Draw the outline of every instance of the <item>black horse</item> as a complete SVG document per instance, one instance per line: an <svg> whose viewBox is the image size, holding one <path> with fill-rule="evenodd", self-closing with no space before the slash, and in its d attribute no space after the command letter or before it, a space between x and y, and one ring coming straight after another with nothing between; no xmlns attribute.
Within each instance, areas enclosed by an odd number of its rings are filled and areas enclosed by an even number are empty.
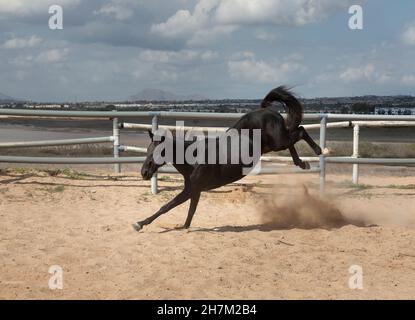
<svg viewBox="0 0 415 320"><path fill-rule="evenodd" d="M261 129L261 155L268 152L289 149L295 165L308 170L310 165L300 159L293 144L304 139L317 155L323 153L321 149L300 125L303 113L303 107L294 95L286 87L282 86L271 91L264 99L261 104L261 109L250 112L241 117L232 128L240 132L244 129L249 129L250 134L255 129ZM168 211L190 199L190 206L184 228L189 228L202 191L208 191L236 181L244 177L244 169L246 165L240 162L231 164L229 160L226 164L206 164L192 164L186 163L178 164L173 157L172 164L183 176L185 181L183 191L161 208L155 214L132 225L138 231ZM150 131L152 141L147 150L147 157L141 169L142 177L146 180L150 179L160 166L165 164L156 162L153 155L155 148L162 142L153 140L153 135ZM286 121L278 111L273 102L280 102L286 107L288 115ZM188 148L193 142L184 141L184 149ZM173 137L174 150L178 140ZM249 146L252 150L252 137L250 137ZM207 140L200 142L205 144L207 153Z"/></svg>

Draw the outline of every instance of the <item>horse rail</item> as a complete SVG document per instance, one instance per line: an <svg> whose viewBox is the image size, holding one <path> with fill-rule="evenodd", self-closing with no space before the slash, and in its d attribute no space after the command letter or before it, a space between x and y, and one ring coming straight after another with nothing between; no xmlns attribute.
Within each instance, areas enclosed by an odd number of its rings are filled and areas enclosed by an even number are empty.
<svg viewBox="0 0 415 320"><path fill-rule="evenodd" d="M0 156L0 163L12 163L35 164L122 164L143 163L147 157L122 157L118 158L110 157L97 157L79 158L57 157L34 157L12 156ZM283 173L289 174L290 173L314 173L319 172L319 167L313 167L307 170L303 170L295 167L270 167L261 167L257 174L260 175ZM170 165L168 165L158 169L158 173L178 174L179 172L175 168Z"/></svg>
<svg viewBox="0 0 415 320"><path fill-rule="evenodd" d="M415 126L415 121L365 121L360 120L356 121L328 122L325 128L343 128L354 127L353 152L352 156L347 158L358 158L358 153L359 127L406 127ZM165 125L159 125L160 128L172 131L176 131L178 129L186 131L191 131L191 130L207 132L208 131L225 132L228 128L221 127L200 127L180 126L180 127ZM129 123L121 123L119 128L145 130L152 130L152 125ZM260 160L268 162L292 162L292 157L276 156L262 156ZM120 151L125 151L141 153L146 153L147 149L146 148L130 146L120 146ZM304 128L310 130L321 128L321 123L316 124L307 124L303 125ZM353 182L357 184L358 177L358 172L357 174L358 167L356 163L353 168ZM310 162L318 162L320 158L318 157L302 157L302 160Z"/></svg>
<svg viewBox="0 0 415 320"><path fill-rule="evenodd" d="M203 127L191 126L193 127L187 126L179 126L163 125L159 125L159 128L167 130L174 132L178 130L188 131L211 132L224 132L229 128L225 127ZM152 125L143 124L131 123L123 123L119 125L121 129L135 129L144 131L151 130L152 130Z"/></svg>
<svg viewBox="0 0 415 320"><path fill-rule="evenodd" d="M202 112L186 112L164 111L68 111L46 110L20 109L16 109L0 108L0 116L46 117L55 117L68 118L72 117L85 118L112 118L116 117L121 118L152 118L155 116L167 119L204 119L208 120L229 119L238 119L246 113L224 113ZM323 116L329 120L369 120L402 121L415 121L415 115L374 115L352 114L313 113L304 113L303 118L305 120L320 120ZM281 115L286 116L286 114Z"/></svg>
<svg viewBox="0 0 415 320"><path fill-rule="evenodd" d="M328 163L335 163L358 164L368 164L389 165L415 165L415 158L364 158L344 157L325 157L325 161Z"/></svg>
<svg viewBox="0 0 415 320"><path fill-rule="evenodd" d="M413 121L353 121L331 122L327 122L327 128L342 128L353 127L354 125L358 125L361 127L408 127L415 126L415 120ZM159 125L159 128L165 129L173 132L179 130L187 131L212 132L224 132L229 129L226 127L211 127L189 126L181 126L163 125ZM121 123L120 126L121 129L134 129L146 131L152 129L152 125L133 123ZM311 130L316 129L320 129L321 124L305 124L301 126L306 129Z"/></svg>
<svg viewBox="0 0 415 320"><path fill-rule="evenodd" d="M74 139L51 140L39 141L11 142L0 143L0 148L36 147L67 145L70 145L101 143L114 142L114 136L109 136L105 137L88 138ZM347 122L337 122L327 123L327 128L340 128L358 125L361 127L404 127L415 126L415 122L407 121L394 121L390 122L384 121L351 121ZM225 131L228 129L221 127L192 127L184 126L180 127L160 125L159 128L167 129L173 131L179 128L185 131L195 130L204 131L212 130L215 131ZM120 125L121 128L126 128L146 130L151 130L153 125L137 124L125 123ZM124 146L119 145L120 151L129 151L146 153L147 151L145 148ZM302 126L306 129L319 129L321 124L308 124ZM265 161L268 161L279 158L284 159L284 157L266 157ZM316 158L311 159L316 161Z"/></svg>
<svg viewBox="0 0 415 320"><path fill-rule="evenodd" d="M313 167L309 168L311 169L305 170L295 167L287 167L283 166L285 167L274 168L276 167L261 167L261 168L257 174L250 174L253 175L258 175L279 174L289 174L293 173L297 174L316 173L320 171L318 166ZM173 174L178 174L179 172L172 166L165 166L158 169L158 173Z"/></svg>
<svg viewBox="0 0 415 320"><path fill-rule="evenodd" d="M142 153L146 154L147 152L147 148L141 147L130 146L120 145L119 148L120 151L125 152L129 152Z"/></svg>
<svg viewBox="0 0 415 320"><path fill-rule="evenodd" d="M73 139L53 140L35 141L13 142L0 142L0 148L12 148L33 147L42 147L53 146L72 145L87 144L106 143L115 141L113 136L108 136L106 137L87 138Z"/></svg>
<svg viewBox="0 0 415 320"><path fill-rule="evenodd" d="M145 161L146 157L122 157L118 158L110 157L81 157L77 158L73 157L39 157L17 156L0 156L0 162L5 163L21 163L44 164L95 164L140 163ZM342 157L325 157L325 161L328 163L347 163L351 164L355 163L360 164L378 164L407 165L405 164L414 165L415 163L415 158L364 158ZM301 159L310 159L305 157ZM303 171L307 172L308 170Z"/></svg>
<svg viewBox="0 0 415 320"><path fill-rule="evenodd" d="M192 112L150 111L143 112L107 111L67 111L45 110L10 109L0 109L0 117L9 116L26 117L46 117L69 118L72 120L75 118L108 118L113 121L114 158L65 158L0 156L0 162L31 163L99 164L112 163L117 164L124 163L136 163L144 161L145 157L128 157L118 158L120 149L119 140L119 127L118 123L119 119L130 118L152 118L152 124L151 128L154 132L158 127L159 118L188 120L186 119L225 120L236 120L245 114L241 113L226 113ZM355 136L358 140L358 134L359 126L384 126L388 123L394 122L400 122L390 126L412 126L415 120L415 116L403 115L361 115L339 114L327 114L323 113L315 114L309 114L305 113L303 117L304 120L320 120L320 124L303 125L307 129L315 129L320 128L320 147L324 150L326 143L326 129L332 127L349 127L353 126L355 134L353 142L355 143ZM358 158L358 151L354 150L352 157L340 157L339 163L353 163L354 169L360 163L387 164L391 163L390 159L370 159ZM326 162L335 162L337 157L327 157L323 155L319 156L320 190L324 192L325 178L325 166ZM393 163L406 164L413 164L413 159L401 159ZM156 175L152 179L152 190L155 194L157 190L157 180ZM343 123L336 123L327 120L344 120ZM120 172L120 166L115 165L115 172ZM371 122L370 124L358 123L358 121ZM387 123L380 123L385 120ZM412 122L407 124L404 122Z"/></svg>
<svg viewBox="0 0 415 320"><path fill-rule="evenodd" d="M122 157L118 158L112 157L56 157L39 157L17 156L0 156L0 163L16 163L39 164L111 164L134 163L143 163L147 157Z"/></svg>
<svg viewBox="0 0 415 320"><path fill-rule="evenodd" d="M282 162L293 162L292 157L276 156L262 156L260 159L265 162L273 162L277 161ZM125 152L143 153L146 154L147 152L147 148L131 146L120 145L120 151ZM319 161L319 157L301 157L302 160L312 162L317 162Z"/></svg>

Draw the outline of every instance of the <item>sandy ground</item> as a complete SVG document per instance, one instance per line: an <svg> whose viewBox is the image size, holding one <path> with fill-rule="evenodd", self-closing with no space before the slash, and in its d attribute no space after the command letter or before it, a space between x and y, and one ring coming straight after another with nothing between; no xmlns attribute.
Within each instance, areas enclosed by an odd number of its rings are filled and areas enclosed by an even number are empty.
<svg viewBox="0 0 415 320"><path fill-rule="evenodd" d="M405 174L395 175L397 168L389 173L363 175L359 189L350 185L350 174L329 174L329 192L323 201L317 197L316 174L249 177L236 184L203 194L191 230L173 230L175 226L184 223L188 204L178 207L138 233L131 228L131 223L150 215L180 191L182 183L177 176L164 176L161 183L162 192L156 196L149 194L149 182L141 180L136 173L113 176L102 174L80 176L72 174L52 176L44 172L19 170L0 171L0 299L65 299L69 298L92 299L280 299L327 299L397 299L415 298L415 172L410 170ZM63 268L63 290L48 289L49 267L57 264ZM350 289L348 285L351 265L361 265L363 273L363 289Z"/></svg>

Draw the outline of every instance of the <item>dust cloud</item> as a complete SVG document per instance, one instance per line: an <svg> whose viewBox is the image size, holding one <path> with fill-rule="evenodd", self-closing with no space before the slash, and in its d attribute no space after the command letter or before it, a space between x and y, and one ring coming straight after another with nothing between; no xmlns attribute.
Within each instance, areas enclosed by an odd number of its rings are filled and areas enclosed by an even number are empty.
<svg viewBox="0 0 415 320"><path fill-rule="evenodd" d="M276 195L268 196L264 199L264 204L260 209L260 213L262 221L265 225L275 228L285 229L294 228L308 229L319 228L327 229L338 228L350 224L358 226L365 226L364 222L357 219L351 219L346 217L334 202L309 193L307 186L303 185L303 190L293 195L287 196L288 195L280 196Z"/></svg>

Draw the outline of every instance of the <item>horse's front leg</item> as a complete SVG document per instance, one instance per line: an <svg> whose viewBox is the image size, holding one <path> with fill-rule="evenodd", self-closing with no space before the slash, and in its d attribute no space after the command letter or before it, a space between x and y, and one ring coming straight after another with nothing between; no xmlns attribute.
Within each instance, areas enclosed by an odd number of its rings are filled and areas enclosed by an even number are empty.
<svg viewBox="0 0 415 320"><path fill-rule="evenodd" d="M185 188L185 189L174 198L165 205L159 209L156 213L146 219L133 224L133 226L136 231L140 231L143 227L143 226L147 225L151 223L161 215L166 213L175 207L183 203L189 199L190 197L190 188L186 187Z"/></svg>
<svg viewBox="0 0 415 320"><path fill-rule="evenodd" d="M184 223L184 228L187 229L190 227L192 219L196 210L200 198L201 192L199 191L195 192L192 193L190 205L187 218L185 224Z"/></svg>

